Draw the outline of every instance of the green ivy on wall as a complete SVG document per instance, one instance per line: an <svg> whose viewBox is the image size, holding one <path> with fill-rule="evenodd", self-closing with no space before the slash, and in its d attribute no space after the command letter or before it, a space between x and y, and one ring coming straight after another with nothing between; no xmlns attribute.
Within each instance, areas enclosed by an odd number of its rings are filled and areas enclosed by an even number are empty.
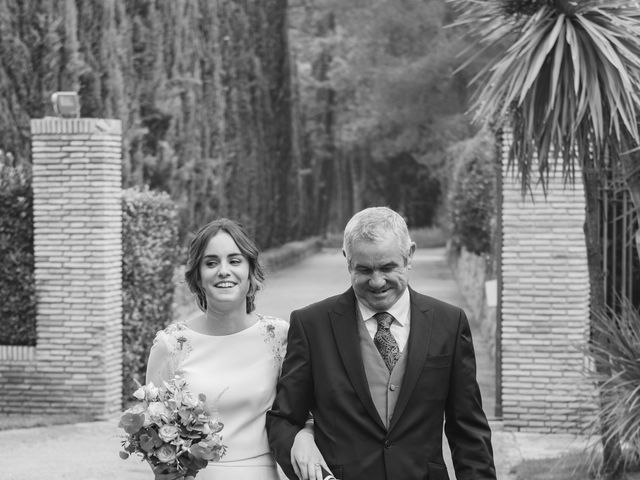
<svg viewBox="0 0 640 480"><path fill-rule="evenodd" d="M34 281L33 223L33 196L30 179L31 175L29 165L12 166L0 165L0 321L0 345L36 345L36 301Z"/></svg>

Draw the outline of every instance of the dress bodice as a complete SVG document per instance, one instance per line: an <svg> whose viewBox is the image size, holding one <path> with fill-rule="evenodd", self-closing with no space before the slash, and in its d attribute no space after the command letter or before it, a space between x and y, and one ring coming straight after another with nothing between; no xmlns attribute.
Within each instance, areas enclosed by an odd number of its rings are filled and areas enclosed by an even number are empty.
<svg viewBox="0 0 640 480"><path fill-rule="evenodd" d="M228 451L220 463L238 464L244 462L254 465L263 462L273 465L270 455L265 426L265 413L272 405L283 358L286 350L288 323L282 319L259 315L255 324L234 334L219 336L201 334L180 323L172 324L157 334L151 351L147 373L147 382L152 381L157 385L177 374L185 378L190 390L196 394L203 393L212 412L217 412L224 426L221 434Z"/></svg>

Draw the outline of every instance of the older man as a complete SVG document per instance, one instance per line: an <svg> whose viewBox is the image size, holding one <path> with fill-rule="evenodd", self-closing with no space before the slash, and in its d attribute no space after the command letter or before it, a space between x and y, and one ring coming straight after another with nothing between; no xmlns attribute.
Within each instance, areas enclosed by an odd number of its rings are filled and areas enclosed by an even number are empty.
<svg viewBox="0 0 640 480"><path fill-rule="evenodd" d="M341 480L443 480L449 478L443 458L442 447L443 426L451 448L457 480L496 480L490 429L483 410L476 375L475 357L469 325L464 310L413 291L408 284L415 244L411 241L405 220L398 214L384 206L359 211L345 227L343 250L353 286L344 293L292 312L287 351L274 405L267 415L269 440L278 462L289 478L320 478L320 466L314 471L299 468L296 434L301 430L311 411L314 419L315 440L329 469Z"/></svg>

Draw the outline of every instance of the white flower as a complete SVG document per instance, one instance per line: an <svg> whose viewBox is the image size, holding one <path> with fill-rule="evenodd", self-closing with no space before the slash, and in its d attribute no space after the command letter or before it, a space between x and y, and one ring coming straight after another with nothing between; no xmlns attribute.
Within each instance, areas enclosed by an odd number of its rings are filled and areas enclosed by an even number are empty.
<svg viewBox="0 0 640 480"><path fill-rule="evenodd" d="M170 442L178 437L179 433L179 429L174 425L164 425L160 427L158 432L159 436L162 440L166 442Z"/></svg>
<svg viewBox="0 0 640 480"><path fill-rule="evenodd" d="M183 391L182 394L182 404L187 407L192 408L194 408L198 406L199 402L198 397L193 394L189 391Z"/></svg>
<svg viewBox="0 0 640 480"><path fill-rule="evenodd" d="M133 394L133 396L139 400L145 400L145 388L146 387L142 386L136 390Z"/></svg>
<svg viewBox="0 0 640 480"><path fill-rule="evenodd" d="M178 375L175 375L173 381L174 384L177 389L181 389L185 387L187 382L186 383L186 379Z"/></svg>
<svg viewBox="0 0 640 480"><path fill-rule="evenodd" d="M176 452L175 447L168 444L164 444L157 450L156 450L155 454L159 461L163 463L169 463L173 462L176 458Z"/></svg>
<svg viewBox="0 0 640 480"><path fill-rule="evenodd" d="M152 401L157 400L160 392L160 389L153 384L153 382L148 383L144 388L146 394L146 398L148 401Z"/></svg>
<svg viewBox="0 0 640 480"><path fill-rule="evenodd" d="M156 422L160 421L164 419L168 419L170 413L166 407L162 402L151 402L148 407L147 411L152 421Z"/></svg>

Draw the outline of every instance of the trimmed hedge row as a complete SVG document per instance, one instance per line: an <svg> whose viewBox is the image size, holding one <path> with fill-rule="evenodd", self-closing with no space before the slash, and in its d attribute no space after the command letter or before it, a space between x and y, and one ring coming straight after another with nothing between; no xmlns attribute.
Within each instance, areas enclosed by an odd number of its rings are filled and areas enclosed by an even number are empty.
<svg viewBox="0 0 640 480"><path fill-rule="evenodd" d="M132 188L123 192L123 387L123 402L129 401L133 392L137 388L136 381L144 384L147 358L156 332L169 324L173 318L172 308L174 293L173 275L178 256L179 247L178 234L178 218L176 206L167 194L144 189Z"/></svg>
<svg viewBox="0 0 640 480"><path fill-rule="evenodd" d="M0 345L36 345L36 304L34 270L33 231L33 198L30 169L28 165L20 165L16 167L0 164L0 317Z"/></svg>
<svg viewBox="0 0 640 480"><path fill-rule="evenodd" d="M496 198L497 180L499 173L495 141L489 132L482 131L474 137L460 144L456 150L456 163L453 174L449 196L450 218L452 229L452 246L458 250L463 247L468 251L477 255L489 255L493 253L493 245L496 229L497 209Z"/></svg>

